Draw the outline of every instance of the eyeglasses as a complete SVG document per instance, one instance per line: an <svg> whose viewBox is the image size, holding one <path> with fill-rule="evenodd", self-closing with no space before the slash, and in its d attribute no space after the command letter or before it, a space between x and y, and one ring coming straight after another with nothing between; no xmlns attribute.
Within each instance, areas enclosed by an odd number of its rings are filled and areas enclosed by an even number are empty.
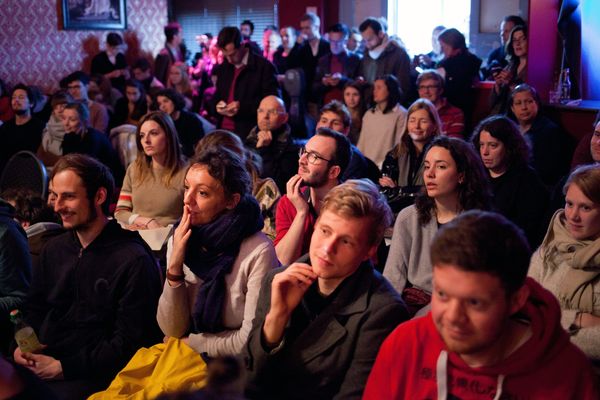
<svg viewBox="0 0 600 400"><path fill-rule="evenodd" d="M320 156L316 153L315 152L307 151L305 147L301 147L299 150L298 154L300 158L306 153L307 161L312 164L317 164L318 160L322 160L328 162L328 163L332 161Z"/></svg>
<svg viewBox="0 0 600 400"><path fill-rule="evenodd" d="M258 114L267 114L270 116L275 117L284 113L284 112L274 109L267 109L269 110L259 108L257 111Z"/></svg>
<svg viewBox="0 0 600 400"><path fill-rule="evenodd" d="M430 90L439 88L439 86L437 85L420 85L419 87L418 85L418 90Z"/></svg>
<svg viewBox="0 0 600 400"><path fill-rule="evenodd" d="M81 89L82 87L82 85L68 85L67 88L68 90L72 90Z"/></svg>

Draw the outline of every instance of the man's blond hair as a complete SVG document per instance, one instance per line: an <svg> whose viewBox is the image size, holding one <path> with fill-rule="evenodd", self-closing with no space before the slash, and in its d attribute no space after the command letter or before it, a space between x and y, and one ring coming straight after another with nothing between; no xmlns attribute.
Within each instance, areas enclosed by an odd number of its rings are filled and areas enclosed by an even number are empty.
<svg viewBox="0 0 600 400"><path fill-rule="evenodd" d="M330 190L323 201L321 209L321 216L325 209L343 216L355 218L361 218L365 217L371 219L369 238L370 244L375 245L379 244L383 237L385 229L391 225L393 220L392 212L384 196L380 193L375 185L370 181L366 179L353 179L345 182L337 186Z"/></svg>

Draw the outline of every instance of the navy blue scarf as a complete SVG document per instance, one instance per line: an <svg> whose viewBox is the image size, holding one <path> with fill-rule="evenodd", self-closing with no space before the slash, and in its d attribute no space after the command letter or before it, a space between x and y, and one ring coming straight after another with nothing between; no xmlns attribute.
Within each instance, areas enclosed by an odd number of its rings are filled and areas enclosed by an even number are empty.
<svg viewBox="0 0 600 400"><path fill-rule="evenodd" d="M224 330L222 319L222 312L225 299L225 277L231 270L243 240L257 232L263 228L263 221L258 203L253 197L248 195L241 198L234 210L226 212L210 223L195 227L191 227L192 233L186 247L185 263L191 271L203 281L198 293L192 313L193 333L203 332L214 333Z"/></svg>

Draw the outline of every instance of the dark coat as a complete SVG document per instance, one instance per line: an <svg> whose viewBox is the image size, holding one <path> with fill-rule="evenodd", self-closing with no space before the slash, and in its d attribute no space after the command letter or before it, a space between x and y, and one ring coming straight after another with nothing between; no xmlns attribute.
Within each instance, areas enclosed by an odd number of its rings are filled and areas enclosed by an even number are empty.
<svg viewBox="0 0 600 400"><path fill-rule="evenodd" d="M262 159L262 169L261 178L271 177L277 185L281 193L286 193L286 185L288 180L297 173L298 167L298 148L294 143L291 133L291 129L288 124L284 124L280 129L272 131L273 139L270 145L259 148L256 148L258 137L258 127L253 128L247 137L245 143L246 146L257 153Z"/></svg>
<svg viewBox="0 0 600 400"><path fill-rule="evenodd" d="M156 310L162 287L159 268L152 255L150 250L137 233L123 230L116 221L110 221L101 232L86 248L82 247L75 232L70 230L52 239L43 249L38 270L34 270L32 283L27 303L26 319L36 331L41 342L49 346L43 352L61 361L65 380L88 378L106 379L114 376L140 347L153 345L163 337L156 321Z"/></svg>
<svg viewBox="0 0 600 400"><path fill-rule="evenodd" d="M91 67L91 73L104 75L117 70L127 69L128 67L125 57L121 52L116 55L115 64L111 62L105 50L95 55L92 60ZM122 92L125 90L125 76L118 76L120 77L110 79L112 86Z"/></svg>
<svg viewBox="0 0 600 400"><path fill-rule="evenodd" d="M269 352L262 345L262 328L270 306L272 280L277 273L282 272L284 268L275 269L266 276L258 302L256 315L246 348L246 360L248 372L248 394L250 398L307 399L360 398L381 343L396 326L408 318L406 308L400 296L382 276L367 262L361 264L356 272L344 280L334 300L290 343L286 343L285 335L281 346ZM308 318L304 298L292 315L291 320ZM308 262L308 256L304 256L297 262Z"/></svg>
<svg viewBox="0 0 600 400"><path fill-rule="evenodd" d="M234 100L240 102L240 109L233 119L235 123L235 131L243 140L257 123L256 114L261 100L269 95L281 96L276 78L276 72L274 66L268 60L249 51L247 64L238 76L234 90ZM218 118L218 126L220 126L224 117L216 112L216 104L221 101L227 102L234 75L235 66L226 60L213 71L217 78L216 91L209 111Z"/></svg>
<svg viewBox="0 0 600 400"><path fill-rule="evenodd" d="M318 50L316 56L312 54L312 49L307 40L302 45L298 53L298 60L299 66L303 69L306 85L306 97L308 101L318 103L318 100L312 92L312 84L314 80L318 63L320 58L326 55L331 54L329 42L321 38L319 39Z"/></svg>
<svg viewBox="0 0 600 400"><path fill-rule="evenodd" d="M320 58L317 66L312 88L312 92L315 98L319 100L319 104L322 104L325 95L332 87L323 85L322 78L326 75L331 73L331 58L334 56L330 53ZM343 66L342 78L335 88L342 90L348 81L354 79L357 75L361 59L356 53L346 52L339 55L340 60Z"/></svg>

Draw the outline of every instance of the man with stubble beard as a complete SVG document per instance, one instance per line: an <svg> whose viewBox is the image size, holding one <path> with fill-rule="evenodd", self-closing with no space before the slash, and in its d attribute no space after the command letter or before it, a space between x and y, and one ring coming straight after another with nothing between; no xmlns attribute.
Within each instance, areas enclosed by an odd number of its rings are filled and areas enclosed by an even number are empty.
<svg viewBox="0 0 600 400"><path fill-rule="evenodd" d="M276 213L276 237L274 242L277 255L282 264L287 265L308 251L310 240L316 220L319 214L321 203L327 193L334 187L340 183L340 179L350 160L350 142L345 136L328 128L320 128L299 152L298 173L287 182L286 193L279 202Z"/></svg>

